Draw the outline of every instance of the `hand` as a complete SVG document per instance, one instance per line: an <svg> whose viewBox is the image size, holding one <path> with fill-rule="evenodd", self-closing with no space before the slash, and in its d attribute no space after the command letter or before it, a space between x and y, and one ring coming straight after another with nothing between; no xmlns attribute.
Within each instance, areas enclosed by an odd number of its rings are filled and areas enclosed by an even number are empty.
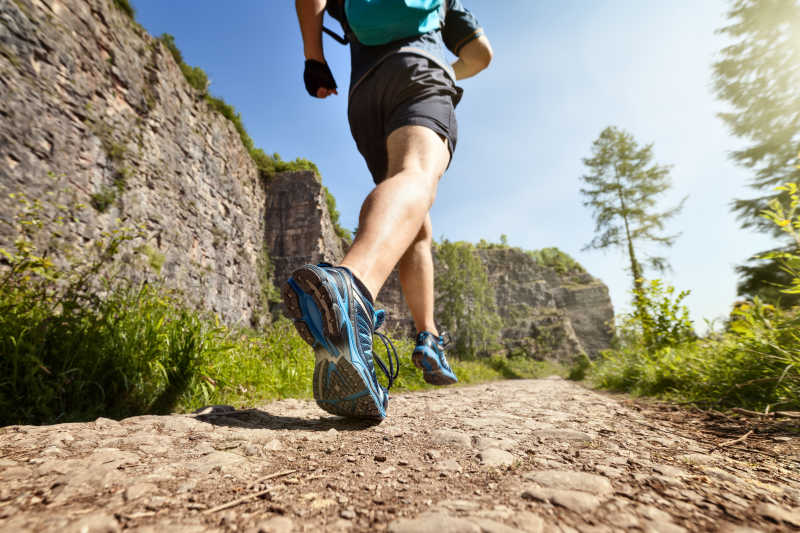
<svg viewBox="0 0 800 533"><path fill-rule="evenodd" d="M319 98L325 98L332 94L338 94L337 90L337 85L327 64L323 62L313 59L307 59L305 62L304 77L304 81L307 91L311 96Z"/></svg>

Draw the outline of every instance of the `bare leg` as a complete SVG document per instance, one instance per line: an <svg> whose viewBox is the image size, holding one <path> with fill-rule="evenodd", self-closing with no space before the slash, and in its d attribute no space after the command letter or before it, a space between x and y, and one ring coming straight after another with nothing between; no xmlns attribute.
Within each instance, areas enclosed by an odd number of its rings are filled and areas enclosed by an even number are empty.
<svg viewBox="0 0 800 533"><path fill-rule="evenodd" d="M439 333L434 322L434 273L432 253L432 226L429 214L415 239L402 257L398 265L399 278L406 301L413 318L417 332L428 331L438 337Z"/></svg>
<svg viewBox="0 0 800 533"><path fill-rule="evenodd" d="M423 126L405 126L392 132L387 139L388 163L387 179L376 186L363 203L359 220L359 229L354 243L341 263L355 274L375 298L394 268L418 236L435 198L438 182L448 163L450 156L446 141L432 130Z"/></svg>

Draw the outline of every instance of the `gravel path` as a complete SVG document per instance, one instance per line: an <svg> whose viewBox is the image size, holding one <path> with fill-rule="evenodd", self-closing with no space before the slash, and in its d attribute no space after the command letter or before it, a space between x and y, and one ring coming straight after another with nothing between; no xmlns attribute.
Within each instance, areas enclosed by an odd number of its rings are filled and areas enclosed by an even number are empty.
<svg viewBox="0 0 800 533"><path fill-rule="evenodd" d="M284 400L246 411L217 406L197 415L148 416L41 427L19 426L0 428L0 531L137 532L205 532L365 531L463 533L655 531L788 531L800 529L800 439L796 426L765 426L601 394L557 378L540 380L510 381L393 396L388 419L376 427L328 416L310 401Z"/></svg>

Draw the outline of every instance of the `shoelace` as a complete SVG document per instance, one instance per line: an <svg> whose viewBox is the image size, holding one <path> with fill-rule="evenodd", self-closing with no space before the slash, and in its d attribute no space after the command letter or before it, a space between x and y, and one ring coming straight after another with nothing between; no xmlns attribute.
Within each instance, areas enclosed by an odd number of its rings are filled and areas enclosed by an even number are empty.
<svg viewBox="0 0 800 533"><path fill-rule="evenodd" d="M439 343L443 348L449 345L452 341L452 339L449 333L450 332L445 331L443 332L442 332L438 339Z"/></svg>
<svg viewBox="0 0 800 533"><path fill-rule="evenodd" d="M382 310L375 311L373 333L379 337L382 341L386 350L386 355L389 362L388 370L385 363L373 352L373 356L378 365L387 377L388 382L387 389L391 388L399 373L399 359L394 346L390 339L385 335L376 330L383 324L385 317L385 312ZM394 364L391 356L394 355Z"/></svg>
<svg viewBox="0 0 800 533"><path fill-rule="evenodd" d="M384 362L375 354L373 354L374 359L387 377L388 381L387 389L391 388L394 382L397 378L399 374L399 358L391 340L385 335L376 331L373 333L378 336L382 341L384 345L389 364L388 369ZM393 364L392 355L394 358L395 363Z"/></svg>

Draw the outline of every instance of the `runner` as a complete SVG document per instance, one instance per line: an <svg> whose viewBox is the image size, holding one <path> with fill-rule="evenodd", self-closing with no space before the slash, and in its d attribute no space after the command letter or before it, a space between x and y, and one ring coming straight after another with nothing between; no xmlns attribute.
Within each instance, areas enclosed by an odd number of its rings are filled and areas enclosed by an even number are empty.
<svg viewBox="0 0 800 533"><path fill-rule="evenodd" d="M373 335L384 320L384 312L374 310L374 299L395 266L418 333L413 358L428 383L449 384L458 381L445 359L444 340L434 322L434 299L431 210L439 180L449 165L457 140L457 125L454 110L464 92L454 82L473 76L488 66L492 57L491 46L474 16L457 0L295 0L306 56L304 80L308 94L322 99L338 93L337 84L325 60L322 43L324 11L340 22L351 50L351 77L348 101L348 116L351 132L376 185L362 205L356 239L339 265L307 265L295 271L282 290L287 315L294 320L299 333L317 351L313 386L315 401L328 412L345 416L384 419L388 405L388 391L377 381L374 362L385 372L390 388L397 375L398 356L382 334L389 358L388 367L372 353ZM451 65L446 58L445 47L459 58Z"/></svg>

